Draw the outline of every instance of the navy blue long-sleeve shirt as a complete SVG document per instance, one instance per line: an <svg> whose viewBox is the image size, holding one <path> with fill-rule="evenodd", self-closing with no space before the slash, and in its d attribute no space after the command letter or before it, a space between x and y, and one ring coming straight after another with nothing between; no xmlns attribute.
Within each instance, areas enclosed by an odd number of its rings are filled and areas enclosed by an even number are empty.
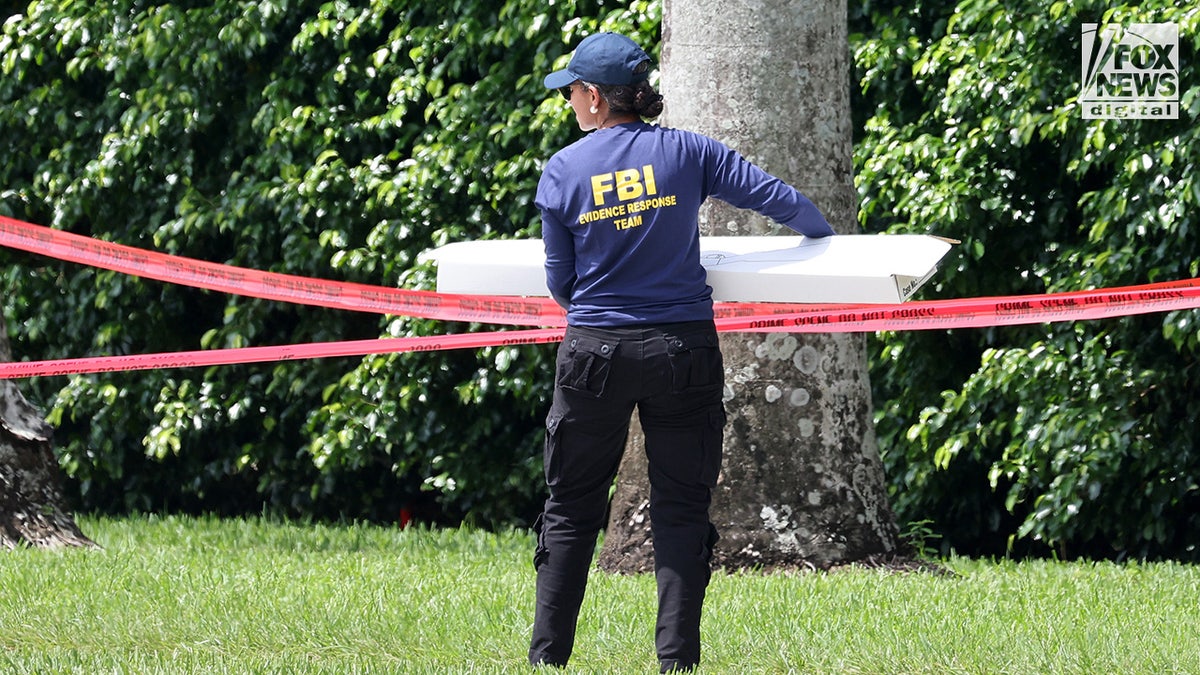
<svg viewBox="0 0 1200 675"><path fill-rule="evenodd" d="M809 237L824 237L835 233L811 200L716 140L691 132L635 122L593 132L555 154L547 163L538 186L536 203L541 212L548 287L553 297L566 307L568 324L584 326L622 326L704 320L713 318L711 294L699 256L698 210L710 195L739 208L751 209Z"/></svg>

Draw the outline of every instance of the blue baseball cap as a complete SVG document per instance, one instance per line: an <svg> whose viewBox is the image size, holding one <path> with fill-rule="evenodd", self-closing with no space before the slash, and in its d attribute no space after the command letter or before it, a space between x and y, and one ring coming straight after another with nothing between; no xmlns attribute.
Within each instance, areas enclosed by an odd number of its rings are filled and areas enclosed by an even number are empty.
<svg viewBox="0 0 1200 675"><path fill-rule="evenodd" d="M575 50L566 69L555 71L544 78L544 86L549 89L557 89L578 81L602 85L626 85L648 78L651 58L631 38L612 32L592 34L581 41Z"/></svg>

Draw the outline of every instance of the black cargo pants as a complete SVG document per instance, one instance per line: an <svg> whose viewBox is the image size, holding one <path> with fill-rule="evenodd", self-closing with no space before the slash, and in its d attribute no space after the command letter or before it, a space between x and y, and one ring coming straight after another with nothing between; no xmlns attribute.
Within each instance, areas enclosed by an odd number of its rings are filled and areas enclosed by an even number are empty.
<svg viewBox="0 0 1200 675"><path fill-rule="evenodd" d="M604 525L610 490L623 452L632 412L637 406L649 465L650 507L658 596L656 648L662 670L688 669L699 663L701 609L710 575L710 559L717 534L707 515L720 466L725 415L722 401L724 369L713 322L693 322L652 327L598 329L569 326L558 350L554 399L546 421L545 472L549 496L535 526L538 538L534 561L537 572L536 609L529 659L532 664L565 665L572 652L577 621L598 533Z"/></svg>

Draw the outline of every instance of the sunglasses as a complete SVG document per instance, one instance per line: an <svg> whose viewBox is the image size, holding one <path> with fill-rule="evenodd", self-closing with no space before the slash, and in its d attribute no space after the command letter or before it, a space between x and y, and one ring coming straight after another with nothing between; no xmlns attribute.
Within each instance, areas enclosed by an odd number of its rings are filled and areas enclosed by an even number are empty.
<svg viewBox="0 0 1200 675"><path fill-rule="evenodd" d="M558 90L565 100L570 101L572 96L572 91L576 83L573 83L566 86L559 88Z"/></svg>

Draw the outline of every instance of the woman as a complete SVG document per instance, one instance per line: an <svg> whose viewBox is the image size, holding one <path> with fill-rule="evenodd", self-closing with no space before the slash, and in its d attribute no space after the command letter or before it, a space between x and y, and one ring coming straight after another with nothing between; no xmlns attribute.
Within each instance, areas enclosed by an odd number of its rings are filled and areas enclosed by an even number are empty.
<svg viewBox="0 0 1200 675"><path fill-rule="evenodd" d="M693 669L700 660L700 613L710 574L709 562L718 536L707 514L721 464L724 371L713 319L711 293L699 255L698 210L708 196L754 210L811 238L835 233L809 199L710 137L644 123L662 113L663 99L648 82L651 58L627 36L603 32L581 41L566 68L545 77L546 88L559 90L571 105L581 130L594 132L555 154L547 163L537 191L546 255L547 284L554 298L567 309L568 328L558 351L554 397L547 421L544 470L550 495L536 524L537 605L529 658L532 664L565 665L572 651L577 619L596 542L635 406L644 432L650 483L650 512L658 593L656 648L662 672Z"/></svg>

